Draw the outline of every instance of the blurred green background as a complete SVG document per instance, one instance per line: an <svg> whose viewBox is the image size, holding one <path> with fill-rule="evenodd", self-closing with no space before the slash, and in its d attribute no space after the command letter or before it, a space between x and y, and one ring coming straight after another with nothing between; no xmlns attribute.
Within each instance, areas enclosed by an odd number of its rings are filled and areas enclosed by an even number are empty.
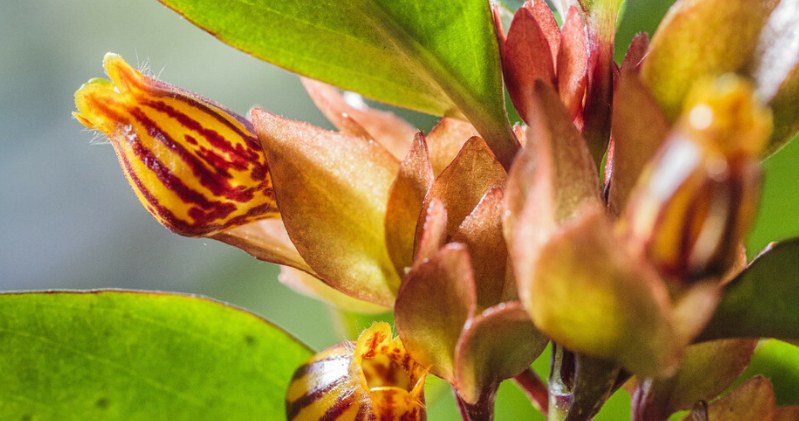
<svg viewBox="0 0 799 421"><path fill-rule="evenodd" d="M288 117L330 127L305 94L297 77L223 45L153 0L135 2L123 0L0 0L0 183L0 230L4 242L0 250L0 290L126 288L197 293L232 303L270 318L316 349L342 340L330 323L331 315L324 305L290 291L276 280L276 266L256 261L244 253L211 240L183 238L172 234L157 224L138 203L120 172L111 146L87 131L71 117L73 91L89 78L102 75L101 59L109 50L120 54L134 65L146 66L162 79L218 101L243 114L254 104ZM759 219L750 244L752 252L770 242L799 234L799 145L798 141L767 161L766 185ZM630 0L620 29L619 45L625 48L635 31L652 32L671 0ZM512 388L503 388L498 406L497 420L536 419L526 400ZM458 419L452 402L432 403L430 420ZM604 414L603 419L621 419L626 403L623 396ZM428 117L405 114L424 130L434 121ZM540 368L546 369L547 361L539 360Z"/></svg>

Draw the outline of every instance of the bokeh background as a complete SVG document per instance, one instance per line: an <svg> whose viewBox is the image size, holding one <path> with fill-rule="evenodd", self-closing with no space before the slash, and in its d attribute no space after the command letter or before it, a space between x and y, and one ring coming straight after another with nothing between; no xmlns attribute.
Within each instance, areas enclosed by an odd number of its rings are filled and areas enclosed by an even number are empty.
<svg viewBox="0 0 799 421"><path fill-rule="evenodd" d="M259 262L244 253L211 240L183 238L172 234L157 224L139 204L121 174L111 146L78 124L71 116L73 91L89 78L102 75L101 59L109 50L120 54L133 64L146 67L166 81L207 96L243 114L254 104L288 117L330 127L305 94L296 76L227 47L155 1L101 0L0 0L0 240L0 290L123 288L185 292L204 295L244 307L275 321L313 347L320 348L343 339L331 326L331 313L324 305L290 291L276 280L276 266ZM750 254L770 242L799 234L799 141L767 161L766 185L758 223L750 242ZM652 32L671 0L630 0L619 33L619 45L625 47L636 31ZM535 419L523 397L509 387L502 390L497 420ZM430 420L457 419L453 406L447 401L431 404ZM430 128L433 118L404 113L422 129ZM605 412L604 419L619 419L623 413L612 408ZM619 397L616 408L625 406L624 397Z"/></svg>

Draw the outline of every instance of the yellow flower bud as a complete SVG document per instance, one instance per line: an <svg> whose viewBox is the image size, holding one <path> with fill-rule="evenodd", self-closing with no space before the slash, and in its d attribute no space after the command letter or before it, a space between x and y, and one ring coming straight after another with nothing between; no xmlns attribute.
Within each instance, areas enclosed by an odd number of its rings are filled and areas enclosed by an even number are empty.
<svg viewBox="0 0 799 421"><path fill-rule="evenodd" d="M146 76L134 69L119 56L108 53L104 60L104 67L111 80L91 79L75 93L77 111L73 116L86 127L99 130L110 139L124 173L142 204L161 223L177 233L190 236L209 235L226 228L263 218L279 216L265 156L249 121L202 97Z"/></svg>

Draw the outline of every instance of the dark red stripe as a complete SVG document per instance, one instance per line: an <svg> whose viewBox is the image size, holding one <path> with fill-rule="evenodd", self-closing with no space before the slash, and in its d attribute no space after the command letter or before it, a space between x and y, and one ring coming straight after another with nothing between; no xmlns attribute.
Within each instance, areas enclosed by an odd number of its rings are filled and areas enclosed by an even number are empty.
<svg viewBox="0 0 799 421"><path fill-rule="evenodd" d="M359 410L355 417L355 421L376 421L376 417L372 410L370 405L362 404L359 408Z"/></svg>
<svg viewBox="0 0 799 421"><path fill-rule="evenodd" d="M147 188L132 169L130 163L123 154L117 154L119 160L132 183L133 183L150 206L147 211L156 215L161 219L163 224L172 230L182 235L195 236L199 236L221 228L219 225L210 225L200 226L189 223L175 216L169 209L162 206L158 200Z"/></svg>
<svg viewBox="0 0 799 421"><path fill-rule="evenodd" d="M195 222L190 223L177 217L167 208L161 205L157 198L149 191L137 176L130 163L121 151L117 153L129 177L134 183L148 203L155 209L155 213L174 231L187 235L200 235L223 228L242 221L264 210L264 206L270 211L273 207L269 204L251 209L244 215L222 224L210 224L217 219L223 219L236 210L234 204L207 200L204 196L188 187L177 177L173 175L153 153L142 145L138 138L138 134L134 132L135 140L128 142L138 159L145 163L146 167L155 173L159 180L168 188L176 193L184 203L198 205L210 210L206 212L199 208L191 207L188 212ZM128 119L118 113L102 101L92 98L92 105L100 112L122 125L129 125Z"/></svg>
<svg viewBox="0 0 799 421"><path fill-rule="evenodd" d="M294 401L286 403L286 415L287 419L294 419L301 410L309 406L326 394L344 383L348 379L345 377L341 377L324 386L310 391L305 394Z"/></svg>
<svg viewBox="0 0 799 421"><path fill-rule="evenodd" d="M195 93L165 82L160 81L150 78L146 78L148 85L143 85L140 83L136 83L142 90L155 97L164 97L181 101L192 107L198 108L213 116L216 120L225 125L236 133L248 143L250 147L256 150L260 149L260 143L254 134L255 132L254 128L250 122L233 111L207 98L200 96ZM246 131L243 131L224 117L223 114L231 117L244 126Z"/></svg>
<svg viewBox="0 0 799 421"><path fill-rule="evenodd" d="M336 403L329 407L325 413L320 417L319 421L335 421L355 403L355 397L352 393L346 397L341 397Z"/></svg>
<svg viewBox="0 0 799 421"><path fill-rule="evenodd" d="M194 190L186 185L181 178L172 173L169 169L150 149L146 149L138 139L138 133L136 142L130 142L131 147L138 158L151 170L156 174L161 182L169 189L173 191L187 204L195 204L205 209L209 209L218 206L218 202L209 200L201 193ZM138 108L133 107L128 109L130 113L138 122L144 126L149 136L161 142L183 161L199 179L200 183L217 195L224 191L219 182L182 145L176 142ZM216 189L210 188L212 184Z"/></svg>
<svg viewBox="0 0 799 421"><path fill-rule="evenodd" d="M230 159L219 162L220 168L233 168L242 171L247 169L251 163L256 164L264 158L259 154L260 150L254 150L245 148L242 144L235 144L224 137L217 132L202 125L198 121L164 102L144 100L142 104L169 116L174 119L185 128L196 132L205 138L205 140L217 150L226 152L230 155ZM209 111L205 111L206 117L211 117L220 120L218 115ZM194 108L203 111L202 108L196 107Z"/></svg>
<svg viewBox="0 0 799 421"><path fill-rule="evenodd" d="M127 110L136 120L146 128L148 135L165 145L173 153L180 158L197 178L201 185L207 188L216 196L220 196L239 202L246 202L252 199L254 190L243 187L232 187L226 179L219 177L210 170L187 149L181 143L177 142L164 131L141 110L137 107L131 107ZM196 196L194 191L183 184L181 180L173 175L161 163L155 170L171 175L161 181L170 188L175 185L174 191L184 200L195 202L206 210L208 202L204 196L200 198ZM157 159L152 154L150 159ZM146 165L150 161L144 161Z"/></svg>

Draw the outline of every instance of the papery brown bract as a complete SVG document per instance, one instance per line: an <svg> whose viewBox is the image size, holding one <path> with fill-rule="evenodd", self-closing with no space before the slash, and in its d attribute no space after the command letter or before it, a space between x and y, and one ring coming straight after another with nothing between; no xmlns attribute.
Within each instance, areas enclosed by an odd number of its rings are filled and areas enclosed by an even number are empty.
<svg viewBox="0 0 799 421"><path fill-rule="evenodd" d="M271 167L273 178L280 181L275 184L275 191L287 231L299 253L319 277L334 288L356 298L390 308L399 285L399 277L390 258L385 244L384 223L389 189L397 173L399 162L377 143L361 138L323 130L305 123L285 119L255 108L252 113L253 122Z"/></svg>
<svg viewBox="0 0 799 421"><path fill-rule="evenodd" d="M729 339L698 344L689 346L678 370L674 375L667 378L659 378L641 379L633 395L633 411L642 419L664 419L678 410L689 410L700 400L710 401L727 389L744 370L750 361L758 340L748 339Z"/></svg>
<svg viewBox="0 0 799 421"><path fill-rule="evenodd" d="M403 275L413 262L414 244L417 223L419 220L425 198L432 185L434 179L433 170L428 153L427 143L423 134L418 132L407 155L400 164L399 172L390 189L385 219L386 245L397 272Z"/></svg>
<svg viewBox="0 0 799 421"><path fill-rule="evenodd" d="M454 382L454 362L456 345L467 320L474 315L476 308L476 294L470 256L464 245L455 243L444 246L427 260L416 265L406 277L399 292L395 306L397 329L409 353L422 364L429 367L432 373L450 382Z"/></svg>

